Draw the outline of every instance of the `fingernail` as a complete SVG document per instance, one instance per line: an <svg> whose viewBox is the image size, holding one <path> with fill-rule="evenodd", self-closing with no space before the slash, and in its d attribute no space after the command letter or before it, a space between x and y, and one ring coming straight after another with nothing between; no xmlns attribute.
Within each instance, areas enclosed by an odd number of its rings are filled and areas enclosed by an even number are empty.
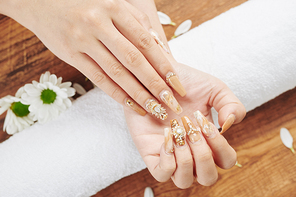
<svg viewBox="0 0 296 197"><path fill-rule="evenodd" d="M160 45L163 50L167 53L170 54L170 53L168 49L165 45L164 43L160 38L158 34L155 30L151 29L150 28L149 32L156 42L156 43Z"/></svg>
<svg viewBox="0 0 296 197"><path fill-rule="evenodd" d="M172 110L177 114L179 114L183 112L182 108L173 95L170 91L166 90L165 90L161 92L160 95L161 100Z"/></svg>
<svg viewBox="0 0 296 197"><path fill-rule="evenodd" d="M187 133L188 138L189 136L189 140L191 143L195 143L201 140L201 138L200 134L201 130L200 128L195 126L192 122L187 116L183 116L182 118L182 122L184 126Z"/></svg>
<svg viewBox="0 0 296 197"><path fill-rule="evenodd" d="M222 134L230 128L234 122L236 118L234 114L230 114L227 118L223 125L222 124L222 129L220 133L221 134Z"/></svg>
<svg viewBox="0 0 296 197"><path fill-rule="evenodd" d="M182 85L179 79L176 75L175 73L171 72L169 72L166 76L166 81L180 96L184 97L186 95L186 91Z"/></svg>
<svg viewBox="0 0 296 197"><path fill-rule="evenodd" d="M194 115L198 124L202 131L204 135L208 137L208 138L212 138L216 136L216 133L214 129L212 124L210 124L210 123L204 115L198 110L195 113L194 111Z"/></svg>
<svg viewBox="0 0 296 197"><path fill-rule="evenodd" d="M166 128L164 129L165 143L165 152L168 154L170 154L174 152L173 143L172 135L171 130L170 128Z"/></svg>
<svg viewBox="0 0 296 197"><path fill-rule="evenodd" d="M177 123L179 122L175 119L174 119L170 121L174 141L178 148L178 146L183 146L185 145L186 137L186 133L184 128Z"/></svg>
<svg viewBox="0 0 296 197"><path fill-rule="evenodd" d="M162 120L165 120L166 119L168 115L165 109L165 108L162 107L161 104L159 104L156 100L152 99L148 99L146 102L146 107L149 112L153 115L154 115L158 118Z"/></svg>
<svg viewBox="0 0 296 197"><path fill-rule="evenodd" d="M144 116L146 115L146 111L132 99L131 98L127 98L125 102L127 106L128 106L133 110L139 114L139 115Z"/></svg>

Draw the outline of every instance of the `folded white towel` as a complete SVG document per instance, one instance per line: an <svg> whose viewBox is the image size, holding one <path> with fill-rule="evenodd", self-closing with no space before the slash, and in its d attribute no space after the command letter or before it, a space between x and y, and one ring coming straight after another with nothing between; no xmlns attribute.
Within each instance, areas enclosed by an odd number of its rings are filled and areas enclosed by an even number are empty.
<svg viewBox="0 0 296 197"><path fill-rule="evenodd" d="M20 133L15 135L0 145L0 196L5 197L20 196L24 197L43 196L89 196L121 178L145 168L145 166L128 133L121 106L115 102L98 89L94 89L75 101L72 107L57 119L44 125L37 124ZM223 80L241 100L248 110L252 109L282 93L296 86L296 33L296 1L292 0L251 0L203 24L169 43L175 57L181 62L214 75Z"/></svg>

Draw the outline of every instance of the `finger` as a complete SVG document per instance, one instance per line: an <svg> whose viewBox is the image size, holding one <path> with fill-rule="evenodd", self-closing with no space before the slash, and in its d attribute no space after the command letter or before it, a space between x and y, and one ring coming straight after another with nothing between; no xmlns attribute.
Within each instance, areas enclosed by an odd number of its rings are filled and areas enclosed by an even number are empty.
<svg viewBox="0 0 296 197"><path fill-rule="evenodd" d="M175 158L173 153L174 151L172 136L171 131L169 128L165 128L164 130L165 142L160 151L160 157L154 156L145 157L145 162L150 172L155 179L160 182L164 182L170 179L176 168Z"/></svg>
<svg viewBox="0 0 296 197"><path fill-rule="evenodd" d="M188 138L187 138L189 142L188 143L191 149L193 156L195 164L197 180L201 185L208 186L212 185L217 181L218 177L218 175L214 160L212 154L212 152L205 139L201 134L201 130L197 125L197 128L187 116L183 116L182 119L183 124L187 133Z"/></svg>
<svg viewBox="0 0 296 197"><path fill-rule="evenodd" d="M213 153L213 155L215 162L219 167L224 169L228 169L234 166L237 160L237 156L235 150L230 146L225 138L221 135L220 135L218 130L213 124L209 122L206 118L200 111L195 111L194 115L198 124L201 129L202 133L204 134L205 138Z"/></svg>
<svg viewBox="0 0 296 197"><path fill-rule="evenodd" d="M213 106L218 113L218 117L219 125L222 125L222 129L221 133L223 133L233 124L234 124L238 123L242 121L246 114L246 110L242 103L239 100L233 93L223 82L219 81L220 86L216 86L213 90L213 92L210 99L210 105Z"/></svg>
<svg viewBox="0 0 296 197"><path fill-rule="evenodd" d="M172 88L182 97L186 95L186 91L182 85L176 74L176 73L168 59L163 55L159 46L165 51L169 54L169 49L164 43L157 32L152 29L148 16L131 5L126 2L125 5L130 11L129 13L125 12L118 15L115 19L114 23L118 30L140 51L159 74L163 79L167 79L167 81ZM154 43L153 39L156 41Z"/></svg>
<svg viewBox="0 0 296 197"><path fill-rule="evenodd" d="M125 106L130 108L132 110L143 116L146 114L146 111L131 98L130 97L126 92L109 78L106 74L95 61L85 54L79 54L81 55L77 55L75 60L72 65L90 79L94 84L119 103ZM79 66L83 64L83 67Z"/></svg>
<svg viewBox="0 0 296 197"><path fill-rule="evenodd" d="M172 119L174 120L171 120L171 125L173 136L173 140L175 144L175 149L174 149L177 166L177 168L173 176L172 175L172 179L176 186L183 189L190 187L192 184L194 179L193 172L193 160L190 149L187 143L186 142L186 133L184 128L179 125L176 119Z"/></svg>
<svg viewBox="0 0 296 197"><path fill-rule="evenodd" d="M163 120L167 118L167 114L164 108L162 108L160 104L156 101L157 99L147 91L139 81L119 62L101 42L95 40L91 46L85 52L90 55L92 59L94 59L101 67L107 75L127 93L134 101L140 105L149 112L153 114L158 118ZM152 105L150 106L151 102L159 106L159 110L155 109ZM100 51L100 53L96 53L96 51ZM125 102L129 105L131 103Z"/></svg>

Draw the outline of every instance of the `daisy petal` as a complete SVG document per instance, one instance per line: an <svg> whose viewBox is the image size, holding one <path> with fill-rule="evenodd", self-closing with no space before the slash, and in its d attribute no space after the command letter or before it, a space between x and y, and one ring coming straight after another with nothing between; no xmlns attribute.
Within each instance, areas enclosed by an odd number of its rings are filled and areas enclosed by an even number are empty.
<svg viewBox="0 0 296 197"><path fill-rule="evenodd" d="M179 25L174 34L173 38L174 38L180 35L185 33L191 28L192 22L191 20L187 20L185 21L181 24Z"/></svg>
<svg viewBox="0 0 296 197"><path fill-rule="evenodd" d="M177 25L173 22L171 20L169 16L162 12L159 11L157 12L158 16L159 19L161 24L166 25L170 25L174 26Z"/></svg>

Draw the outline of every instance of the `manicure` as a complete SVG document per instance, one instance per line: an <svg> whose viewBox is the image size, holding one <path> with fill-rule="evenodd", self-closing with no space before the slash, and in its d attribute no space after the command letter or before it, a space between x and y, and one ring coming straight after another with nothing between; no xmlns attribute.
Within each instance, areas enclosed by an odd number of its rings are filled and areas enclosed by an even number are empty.
<svg viewBox="0 0 296 197"><path fill-rule="evenodd" d="M222 129L220 133L221 134L222 134L230 128L234 122L236 118L234 114L230 114L227 118L223 125L222 124Z"/></svg>
<svg viewBox="0 0 296 197"><path fill-rule="evenodd" d="M156 42L156 43L160 45L163 50L167 53L170 54L169 50L168 49L165 45L164 43L160 38L157 32L152 29L150 29L149 32Z"/></svg>
<svg viewBox="0 0 296 197"><path fill-rule="evenodd" d="M172 134L170 128L165 128L164 131L165 140L165 144L164 149L165 147L165 152L168 154L172 154L174 151L173 143Z"/></svg>
<svg viewBox="0 0 296 197"><path fill-rule="evenodd" d="M180 96L184 97L186 95L186 91L182 85L179 79L176 75L175 73L171 72L169 72L166 76L166 81Z"/></svg>
<svg viewBox="0 0 296 197"><path fill-rule="evenodd" d="M198 110L195 113L194 111L194 115L198 124L202 131L205 136L209 138L212 138L216 136L215 128L213 126L202 113Z"/></svg>
<svg viewBox="0 0 296 197"><path fill-rule="evenodd" d="M184 128L180 126L177 120L175 119L174 119L170 121L172 132L174 139L175 145L176 143L177 147L183 146L185 145L186 137L186 133Z"/></svg>
<svg viewBox="0 0 296 197"><path fill-rule="evenodd" d="M133 110L139 114L139 115L144 116L145 116L147 112L139 105L133 100L134 99L129 98L127 100L126 98L125 104L131 108Z"/></svg>
<svg viewBox="0 0 296 197"><path fill-rule="evenodd" d="M165 90L161 92L160 95L161 100L172 110L177 114L178 114L182 113L183 109L182 108L173 95L170 91L166 90Z"/></svg>
<svg viewBox="0 0 296 197"><path fill-rule="evenodd" d="M156 100L152 99L148 99L146 103L146 108L151 114L156 116L158 118L162 120L165 120L166 119L168 115L165 108L162 107L161 104L159 104Z"/></svg>
<svg viewBox="0 0 296 197"><path fill-rule="evenodd" d="M189 136L189 141L194 144L195 143L199 141L201 141L201 137L200 134L201 130L200 128L195 126L192 122L187 116L183 116L182 118L182 122L184 126L187 133L188 138Z"/></svg>

